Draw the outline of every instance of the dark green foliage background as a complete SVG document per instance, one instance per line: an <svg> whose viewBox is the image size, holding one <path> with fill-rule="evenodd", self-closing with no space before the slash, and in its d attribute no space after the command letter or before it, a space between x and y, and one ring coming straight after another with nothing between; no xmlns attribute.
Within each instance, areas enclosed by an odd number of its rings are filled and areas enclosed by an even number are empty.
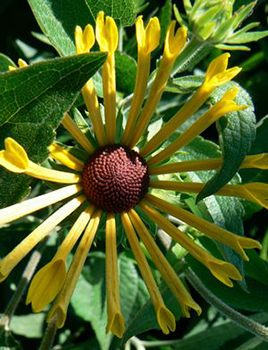
<svg viewBox="0 0 268 350"><path fill-rule="evenodd" d="M201 342L204 349L209 350L233 349L237 348L253 336L229 322L224 325L222 316L213 309L190 287L191 293L196 301L202 306L203 312L200 318L194 315L189 319L184 318L178 321L177 330L168 336L163 335L159 330L151 331L157 327L151 303L146 303L148 295L129 250L120 249L120 265L122 282L121 299L124 306L123 312L129 326L125 339L142 331L141 338L149 340L164 340L181 339L193 329L197 334L168 346L157 345L156 349L167 350L177 349L198 350ZM61 344L62 349L99 349L118 348L120 342L110 335L106 335L105 331L104 270L103 242L99 241L98 247L93 248L93 254L82 275L73 298L65 328L58 333L55 344ZM59 56L56 50L34 37L31 32L41 32L26 0L0 0L0 51L16 62L19 57L28 60L52 58ZM207 286L227 303L263 323L268 321L268 301L267 297L268 273L267 254L264 249L262 261L256 253L252 253L250 262L245 264L245 272L247 276L247 285L238 285L232 290L211 279L211 274L192 258L187 258L187 262ZM258 122L257 137L249 153L268 152L267 134L268 126L267 119L262 119L267 115L268 67L268 41L264 39L259 42L250 44L251 52L233 52L229 66L239 65L243 67L243 72L235 79L252 97ZM242 217L245 209L246 215L244 222L246 235L251 236L261 241L267 249L267 212L246 203L244 209L240 203L215 201L215 208L220 202L221 208L220 214L206 201L195 206L194 198L190 197L184 200L190 208L195 208L197 214L218 222L235 231L241 231ZM45 328L44 314L32 315L30 308L21 303L18 308L12 326L13 335L20 343L23 349L38 348ZM127 94L133 90L133 79L136 69L135 61L130 56L136 58L135 39L129 39L123 44L127 54L118 54L116 59L122 70L117 73L118 91ZM13 228L2 229L0 237L0 258L6 254L49 213L49 208L37 214L33 222L23 221ZM24 260L14 271L10 280L6 283L0 285L0 314L12 295L11 284L17 284L26 263ZM161 12L162 0L148 0L148 5L143 12L145 17L157 13L165 30L171 11L171 6L168 0ZM199 138L190 145L189 152L193 158L214 156L220 151ZM267 9L265 13L265 1L258 1L256 9L247 22L260 21L259 30L267 29ZM84 25L92 20L96 14L93 9L91 16L79 17L80 23L76 23L76 16L72 14L65 24L72 39L74 24ZM240 172L244 181L260 179L268 183L267 171L244 171ZM160 286L167 303L180 318L179 309L165 285ZM199 63L198 68L205 70L211 60L221 52L214 49L203 61ZM218 143L218 133L215 127L211 127L202 136ZM41 265L45 264L53 255L55 248L55 241L47 248ZM228 250L224 250L225 257L241 268L241 261ZM117 24L129 25L134 18L128 10L123 18ZM20 189L28 180L14 174L14 181ZM71 40L59 53L69 54L74 50ZM67 134L59 127L58 134L61 141L69 141ZM235 215L238 207L241 215L234 224L227 215ZM152 68L155 68L161 49L153 54ZM11 349L15 341L9 333L5 342ZM205 240L202 244L218 254L217 248ZM167 253L170 261L176 261L177 257L172 250ZM128 38L133 37L134 31L132 26L126 29ZM76 0L56 1L58 10L63 3L71 3ZM47 130L47 145L53 138L53 132ZM34 191L41 192L45 189L39 189L35 181L31 184ZM142 1L135 0L136 12L142 7ZM237 0L237 6L249 3L249 0ZM163 117L168 121L171 111L163 112ZM267 344L260 344L255 348L259 350L266 349ZM25 195L28 186L24 187L19 196ZM27 50L23 49L22 42L30 46ZM164 95L164 103L169 101L170 96ZM121 226L118 235L124 236ZM177 1L177 6L181 9L181 1ZM5 175L1 174L1 181L5 181ZM183 153L179 159L185 159ZM93 5L94 1L86 0ZM126 246L123 237L121 242ZM252 291L250 296L246 290ZM86 1L76 1L81 4ZM151 230L156 230L153 224ZM201 180L207 181L210 177Z"/></svg>

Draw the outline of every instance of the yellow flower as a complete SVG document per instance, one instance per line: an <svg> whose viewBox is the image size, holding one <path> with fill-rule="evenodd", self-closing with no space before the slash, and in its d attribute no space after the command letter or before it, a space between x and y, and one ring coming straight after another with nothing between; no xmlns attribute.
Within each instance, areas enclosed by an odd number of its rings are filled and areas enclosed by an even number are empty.
<svg viewBox="0 0 268 350"><path fill-rule="evenodd" d="M140 149L134 148L146 130L164 90L174 62L186 43L187 33L185 28L175 29L175 21L171 22L167 31L163 55L148 97L143 105L144 98L150 72L150 54L159 44L160 26L157 18L152 18L145 28L141 16L136 20L136 33L138 52L138 66L135 89L127 122L120 144L115 143L116 127L116 90L114 54L118 43L118 31L114 20L100 12L96 21L96 39L101 51L108 51L108 58L102 68L104 99L105 121L101 116L99 101L91 78L85 85L82 92L94 130L94 136L99 146L95 148L67 113L61 123L65 128L88 154L88 160L84 162L74 156L56 142L49 147L50 157L68 168L68 172L54 170L36 164L29 159L24 148L11 138L5 139L5 149L0 152L0 165L12 172L27 174L35 178L59 183L63 186L49 193L0 210L0 225L6 224L50 205L65 200L65 204L58 209L0 261L0 281L5 280L18 263L45 237L58 225L78 208L83 208L52 260L35 275L30 285L26 302L31 304L35 313L43 310L49 303L54 302L48 314L48 321L57 316L57 324L60 329L64 324L71 297L97 231L102 216L106 211L106 264L107 330L119 337L123 337L125 326L120 304L115 215L119 214L128 240L150 295L159 326L165 334L175 330L175 318L164 302L140 243L142 241L156 267L180 304L182 313L189 318L191 308L200 314L201 310L194 300L157 245L135 208L137 207L177 242L211 271L215 278L231 288L233 281L243 279L233 264L216 258L170 222L161 212L171 214L209 237L230 247L247 260L245 249L260 248L260 244L252 239L236 235L159 198L149 192L156 188L197 194L205 184L154 180L151 176L179 172L217 169L223 163L221 158L201 160L159 165L192 140L219 118L230 112L248 108L236 104L235 99L238 89L232 87L220 100L189 127L173 142L161 151L150 156L183 123L201 107L215 88L230 80L241 70L237 67L227 69L229 54L223 54L211 62L202 85L176 114ZM239 186L226 184L217 195L242 197L268 207L268 185L256 183ZM94 30L89 24L84 31L78 26L75 30L75 40L78 54L89 51L95 42ZM267 154L246 157L241 167L256 167L268 169ZM79 242L71 264L67 270L66 259L78 241Z"/></svg>

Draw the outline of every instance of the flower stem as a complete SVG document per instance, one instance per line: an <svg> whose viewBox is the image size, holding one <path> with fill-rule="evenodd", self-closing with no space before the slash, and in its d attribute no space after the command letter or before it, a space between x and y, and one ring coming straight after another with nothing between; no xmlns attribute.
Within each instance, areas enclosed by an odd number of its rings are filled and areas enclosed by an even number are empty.
<svg viewBox="0 0 268 350"><path fill-rule="evenodd" d="M0 320L0 334L5 331L8 331L11 319L21 299L28 284L31 279L40 260L42 255L42 253L47 241L46 237L38 246L36 250L32 254L24 271L21 279L17 287L16 291L13 295L4 312Z"/></svg>
<svg viewBox="0 0 268 350"><path fill-rule="evenodd" d="M57 316L56 316L52 318L48 324L46 331L41 344L39 348L39 350L50 350L52 347L57 330Z"/></svg>
<svg viewBox="0 0 268 350"><path fill-rule="evenodd" d="M243 315L232 308L226 304L207 289L201 281L192 270L189 269L185 271L186 277L190 283L195 289L206 301L217 309L223 314L234 322L239 326L250 332L260 338L267 342L268 342L268 328L253 320Z"/></svg>
<svg viewBox="0 0 268 350"><path fill-rule="evenodd" d="M201 42L194 37L193 37L182 52L180 54L177 58L173 66L172 71L172 76L176 74L190 69L203 59L210 51L213 48L209 46L207 42Z"/></svg>

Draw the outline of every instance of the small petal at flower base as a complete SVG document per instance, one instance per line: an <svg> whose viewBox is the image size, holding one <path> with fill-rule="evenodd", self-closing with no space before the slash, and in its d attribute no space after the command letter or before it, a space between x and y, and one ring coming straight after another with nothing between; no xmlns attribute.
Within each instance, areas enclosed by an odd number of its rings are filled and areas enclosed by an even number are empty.
<svg viewBox="0 0 268 350"><path fill-rule="evenodd" d="M176 30L176 22L172 21L167 30L163 54L147 98L146 94L150 72L150 58L160 41L160 23L154 16L145 27L141 16L137 18L136 31L138 58L138 66L134 93L125 128L119 141L117 141L117 121L118 115L116 96L115 52L118 45L118 30L114 19L100 12L96 20L96 39L92 26L88 25L84 30L78 26L75 30L75 40L77 55L91 50L96 40L101 51L109 52L102 69L104 118L101 114L101 103L98 98L91 78L81 91L93 129L90 139L81 130L68 113L62 120L62 125L89 158L85 161L73 155L68 148L55 142L49 147L51 168L39 165L30 160L25 149L15 140L8 137L5 141L5 149L0 151L0 165L11 172L26 174L35 178L56 184L60 187L40 196L0 210L0 225L5 224L35 212L53 204L64 201L50 216L25 238L5 257L0 262L0 281L4 280L28 253L44 238L58 230L61 223L72 215L75 219L51 260L36 273L29 287L26 303L31 304L34 312L40 312L53 302L47 317L48 322L56 318L58 328L62 328L66 320L69 304L80 274L93 246L98 246L98 240L93 244L101 224L105 222L106 279L107 321L106 331L123 338L127 326L120 298L120 272L118 265L119 244L117 237L118 221L122 225L129 245L147 289L155 312L158 326L165 335L176 330L176 318L168 308L155 279L154 269L158 270L163 280L180 305L182 315L190 318L192 309L200 316L201 308L193 299L183 281L173 268L163 252L158 246L147 225L148 220L153 222L207 268L213 276L228 287L232 287L235 281L241 281L242 277L236 267L230 263L214 256L196 241L172 223L163 212L177 218L216 241L220 242L234 250L247 260L245 249L262 248L257 241L230 232L193 214L188 210L158 198L156 189L186 193L198 193L206 184L159 180L156 175L216 169L223 163L221 158L161 164L193 140L219 118L231 112L246 109L247 105L239 105L235 100L238 88L230 88L220 100L211 107L181 134L166 146L162 146L178 128L202 107L213 91L236 76L242 70L237 67L227 69L229 54L220 55L210 63L203 83L174 115L161 128L151 139L140 146L139 141L146 136L149 124L165 89L175 61L183 50L187 40L187 30L183 27ZM268 209L267 184L251 183L240 185L227 184L216 195L237 197L254 201ZM267 168L267 153L246 157L241 167ZM59 166L67 171L54 170ZM76 246L75 254L71 255Z"/></svg>

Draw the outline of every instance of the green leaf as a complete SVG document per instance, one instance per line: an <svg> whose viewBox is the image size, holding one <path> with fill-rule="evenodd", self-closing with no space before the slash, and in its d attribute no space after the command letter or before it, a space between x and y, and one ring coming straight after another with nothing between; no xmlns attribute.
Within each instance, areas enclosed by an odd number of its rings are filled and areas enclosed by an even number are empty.
<svg viewBox="0 0 268 350"><path fill-rule="evenodd" d="M248 108L245 110L229 113L217 122L217 127L219 131L219 139L222 150L223 164L221 168L208 182L204 188L197 197L197 202L215 193L230 181L239 169L239 168L242 163L244 158L250 149L255 137L255 119L254 108L250 97L246 91L240 87L240 88L236 101L238 105L248 105ZM231 82L218 88L212 96L212 102L214 103L218 101L223 95L227 91L233 86L240 86L235 82Z"/></svg>
<svg viewBox="0 0 268 350"><path fill-rule="evenodd" d="M16 66L14 62L7 56L3 54L0 54L0 72L4 72L9 70L9 66L13 66L14 67Z"/></svg>
<svg viewBox="0 0 268 350"><path fill-rule="evenodd" d="M159 20L161 29L161 33L159 47L162 47L164 43L166 35L166 32L168 28L169 24L171 20L172 10L172 4L171 0L167 0L165 3L165 4L161 9L159 16Z"/></svg>
<svg viewBox="0 0 268 350"><path fill-rule="evenodd" d="M216 279L211 277L211 274L206 267L189 255L188 255L186 259L194 271L202 281L205 286L214 294L224 302L233 307L236 308L247 311L260 312L268 312L268 288L267 284L264 284L249 277L248 276L246 280L248 291L243 291L237 283L231 288L224 285Z"/></svg>
<svg viewBox="0 0 268 350"><path fill-rule="evenodd" d="M110 333L106 333L107 316L106 309L107 307L105 285L105 257L104 253L97 252L91 254L91 258L89 263L89 267L85 267L83 276L80 276L74 295L71 302L76 314L86 321L90 321L102 350L108 349L114 336ZM145 303L148 298L148 294L144 284L137 272L135 265L131 259L122 254L118 258L120 289L120 297L121 309L126 325L130 323L138 311Z"/></svg>
<svg viewBox="0 0 268 350"><path fill-rule="evenodd" d="M215 196L212 196L197 204L192 196L185 200L185 201L191 210L195 215L200 216L207 220L215 223L219 226L239 235L243 235L243 223L242 219L244 214L244 210L240 200L236 198ZM207 141L200 137L198 137L182 149L184 153L177 155L177 159L181 161L197 159L214 158L219 156L219 151L218 146L211 142ZM243 276L243 261L241 257L227 246L217 243L218 248L225 259L236 266ZM199 172L190 172L184 175L186 182L200 182L205 183L216 171L201 171Z"/></svg>
<svg viewBox="0 0 268 350"><path fill-rule="evenodd" d="M245 337L247 334L245 330L232 322L228 322L217 326L213 326L205 330L181 340L177 340L175 344L172 347L172 349L185 350L199 350L202 344L202 349L211 350L228 349L235 348L231 345L231 341L236 339L244 341ZM249 317L258 322L267 322L268 318L267 314L262 313Z"/></svg>
<svg viewBox="0 0 268 350"><path fill-rule="evenodd" d="M53 142L54 136L54 129L59 125L60 121L64 115L71 107L78 96L81 89L86 82L102 64L106 60L106 55L102 53L97 53L93 54L86 54L65 58L59 58L39 63L11 72L1 73L0 88L0 150L4 147L3 142L6 137L12 137L18 141L25 149L31 159L37 162L41 162L47 157L47 147ZM1 193L0 206L4 207L13 203L22 198L28 190L29 178L24 175L15 174L8 172L4 169L0 169L0 183Z"/></svg>
<svg viewBox="0 0 268 350"><path fill-rule="evenodd" d="M106 15L112 16L120 26L128 26L133 24L135 18L134 9L134 4L132 0L118 0L120 1L108 0L99 1L91 0L59 0L55 1L47 0L28 0L34 15L41 29L61 56L65 56L75 53L74 36L75 26L79 25L83 28L88 24L95 26L95 19L100 10L104 11Z"/></svg>
<svg viewBox="0 0 268 350"><path fill-rule="evenodd" d="M165 89L165 91L167 91L180 94L189 94L195 92L197 88L199 88L203 82L204 78L205 77L197 76L183 76L185 77L181 77L170 80L167 85Z"/></svg>
<svg viewBox="0 0 268 350"><path fill-rule="evenodd" d="M268 116L266 116L258 122L256 130L256 138L254 142L250 151L250 154L268 153L268 140L267 136L268 130ZM240 171L241 177L242 175L243 182L268 182L268 170L256 169L243 169Z"/></svg>
<svg viewBox="0 0 268 350"><path fill-rule="evenodd" d="M18 316L16 315L12 317L10 326L13 333L19 335L29 338L42 338L43 334L43 330L45 318L45 314L43 313L39 313L41 314L36 314L22 315Z"/></svg>
<svg viewBox="0 0 268 350"><path fill-rule="evenodd" d="M268 36L268 31L264 31L260 32L261 31L257 31L255 32L243 33L234 37L235 38L230 38L228 41L228 43L235 44L240 44L247 43L260 40L261 39L267 36Z"/></svg>
<svg viewBox="0 0 268 350"><path fill-rule="evenodd" d="M124 53L120 52L116 52L115 54L116 70L116 83L117 91L123 92L124 93L128 95L134 92L136 75L137 69L137 64L135 60L130 56Z"/></svg>
<svg viewBox="0 0 268 350"><path fill-rule="evenodd" d="M100 253L91 254L91 258L89 264L89 269L85 269L84 276L89 284L87 290L91 289L90 294L83 296L83 302L82 306L80 301L80 308L81 312L85 315L87 315L82 318L90 320L91 324L99 343L102 350L108 350L113 337L112 333L106 333L107 316L106 307L107 309L105 286L105 257L104 253L98 252ZM82 308L83 304L86 307L83 313ZM80 300L76 299L78 302Z"/></svg>

